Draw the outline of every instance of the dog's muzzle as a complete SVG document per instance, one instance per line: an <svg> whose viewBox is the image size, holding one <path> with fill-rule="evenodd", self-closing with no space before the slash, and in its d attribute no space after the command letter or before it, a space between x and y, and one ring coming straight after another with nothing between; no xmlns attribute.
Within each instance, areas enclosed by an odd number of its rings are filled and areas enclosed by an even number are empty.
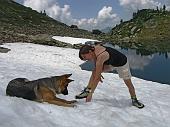
<svg viewBox="0 0 170 127"><path fill-rule="evenodd" d="M66 87L64 90L65 91L60 92L63 93L61 94L68 95L68 91Z"/></svg>

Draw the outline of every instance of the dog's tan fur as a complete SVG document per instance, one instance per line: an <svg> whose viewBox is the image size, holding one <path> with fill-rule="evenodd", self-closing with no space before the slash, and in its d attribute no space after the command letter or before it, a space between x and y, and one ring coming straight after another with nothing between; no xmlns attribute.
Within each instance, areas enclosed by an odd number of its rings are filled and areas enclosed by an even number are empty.
<svg viewBox="0 0 170 127"><path fill-rule="evenodd" d="M47 102L51 104L54 104L60 106L68 107L72 107L76 106L75 104L76 100L69 101L67 100L61 99L57 97L56 98L56 94L62 94L62 92L66 90L67 91L66 94L68 94L67 87L70 82L74 80L69 79L67 78L71 76L71 74L66 74L64 75L51 77L49 78L45 78L37 80L32 81L28 81L27 79L21 82L20 80L24 80L21 78L15 79L10 82L9 83L6 91L7 95L12 96L22 97L28 99L27 96L25 96L14 94L18 91L11 89L15 86L20 86L18 85L25 87L25 86L28 87L28 86L32 88L33 88L33 93L35 93L35 98L32 99L32 98L28 100L32 100L40 102Z"/></svg>
<svg viewBox="0 0 170 127"><path fill-rule="evenodd" d="M75 100L69 101L63 99L57 98L54 92L47 87L40 87L39 91L38 89L38 94L41 95L41 99L39 101L39 99L36 101L47 102L51 104L54 104L60 106L70 107L74 107L76 105L73 103L77 102Z"/></svg>

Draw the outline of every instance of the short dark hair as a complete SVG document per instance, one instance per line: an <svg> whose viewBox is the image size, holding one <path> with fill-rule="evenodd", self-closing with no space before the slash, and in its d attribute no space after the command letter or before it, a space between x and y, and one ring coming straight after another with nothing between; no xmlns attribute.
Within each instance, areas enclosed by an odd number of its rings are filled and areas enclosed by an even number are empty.
<svg viewBox="0 0 170 127"><path fill-rule="evenodd" d="M83 54L85 54L89 53L90 49L92 51L94 51L94 47L89 45L84 45L80 48L79 53L79 57L82 61L83 59L81 55Z"/></svg>

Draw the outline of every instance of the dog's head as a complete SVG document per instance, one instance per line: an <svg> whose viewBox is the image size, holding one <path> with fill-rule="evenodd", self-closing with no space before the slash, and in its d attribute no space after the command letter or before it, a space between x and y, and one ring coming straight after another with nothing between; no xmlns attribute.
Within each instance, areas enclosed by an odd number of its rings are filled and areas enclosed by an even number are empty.
<svg viewBox="0 0 170 127"><path fill-rule="evenodd" d="M68 89L67 88L70 82L75 81L71 79L68 78L73 74L63 74L65 75L57 76L56 75L56 79L55 88L57 88L56 91L57 94L61 94L68 95Z"/></svg>

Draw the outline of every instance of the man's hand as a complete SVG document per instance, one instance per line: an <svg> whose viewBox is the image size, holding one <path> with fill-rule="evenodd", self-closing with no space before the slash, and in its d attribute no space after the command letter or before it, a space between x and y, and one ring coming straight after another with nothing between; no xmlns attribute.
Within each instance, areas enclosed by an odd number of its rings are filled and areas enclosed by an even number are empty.
<svg viewBox="0 0 170 127"><path fill-rule="evenodd" d="M92 99L92 93L90 92L86 98L86 102L90 102Z"/></svg>

